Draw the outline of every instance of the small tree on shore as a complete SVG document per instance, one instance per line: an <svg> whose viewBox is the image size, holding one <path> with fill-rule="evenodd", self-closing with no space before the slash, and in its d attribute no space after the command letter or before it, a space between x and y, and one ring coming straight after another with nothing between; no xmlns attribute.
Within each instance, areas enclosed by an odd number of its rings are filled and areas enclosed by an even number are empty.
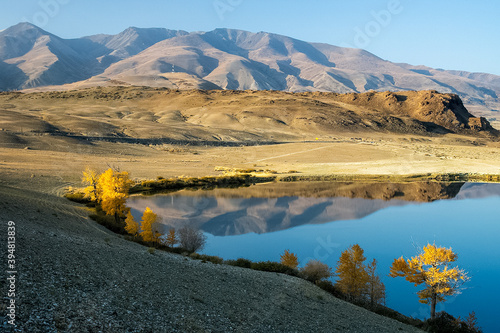
<svg viewBox="0 0 500 333"><path fill-rule="evenodd" d="M280 263L291 268L296 269L298 266L298 260L297 255L288 251L290 250L285 250L283 254L280 257Z"/></svg>
<svg viewBox="0 0 500 333"><path fill-rule="evenodd" d="M478 333L482 333L482 331L478 324L477 319L477 318L474 311L470 312L472 313L469 313L468 317L465 318L464 323L467 327L469 330L469 332Z"/></svg>
<svg viewBox="0 0 500 333"><path fill-rule="evenodd" d="M157 229L157 225L158 216L147 206L142 217L140 230L142 230L140 234L143 240L147 242L158 242L160 237L161 237L161 233Z"/></svg>
<svg viewBox="0 0 500 333"><path fill-rule="evenodd" d="M342 252L337 265L336 272L337 277L339 278L336 284L342 292L352 299L359 299L361 296L366 294L367 285L369 278L364 261L366 260L363 250L357 243L346 250Z"/></svg>
<svg viewBox="0 0 500 333"><path fill-rule="evenodd" d="M165 244L170 247L174 247L179 241L176 234L175 229L171 228L173 229L170 229L165 241Z"/></svg>
<svg viewBox="0 0 500 333"><path fill-rule="evenodd" d="M417 293L421 303L430 304L431 308L431 319L435 319L436 315L435 309L438 302L444 302L446 297L449 296L460 294L462 285L470 279L464 270L457 267L449 267L449 264L457 260L457 255L453 252L451 248L438 247L434 244L429 243L418 255L406 260L402 257L398 259L395 259L390 269L390 277L403 277L409 282L414 284L415 286L423 284L425 288Z"/></svg>
<svg viewBox="0 0 500 333"><path fill-rule="evenodd" d="M135 236L138 234L139 230L139 226L138 222L136 222L130 211L129 211L125 220L125 230L131 235Z"/></svg>
<svg viewBox="0 0 500 333"><path fill-rule="evenodd" d="M132 183L127 172L116 172L110 168L99 176L97 184L98 200L103 211L108 215L114 215L116 224L120 224L120 219L124 217L127 210L125 203L129 195L129 190Z"/></svg>
<svg viewBox="0 0 500 333"><path fill-rule="evenodd" d="M99 175L97 171L89 167L85 167L87 168L83 171L82 183L86 185L87 185L84 190L84 198L86 198L90 200L95 202L99 200L99 196L98 185Z"/></svg>
<svg viewBox="0 0 500 333"><path fill-rule="evenodd" d="M372 307L373 307L377 304L385 305L385 299L386 295L385 290L385 286L382 282L380 278L376 273L377 263L376 259L373 259L371 263L367 267L368 278L367 287L367 292L368 298Z"/></svg>
<svg viewBox="0 0 500 333"><path fill-rule="evenodd" d="M201 231L188 226L179 229L178 235L179 233L179 239L181 247L187 251L192 253L202 249L206 242L206 237Z"/></svg>

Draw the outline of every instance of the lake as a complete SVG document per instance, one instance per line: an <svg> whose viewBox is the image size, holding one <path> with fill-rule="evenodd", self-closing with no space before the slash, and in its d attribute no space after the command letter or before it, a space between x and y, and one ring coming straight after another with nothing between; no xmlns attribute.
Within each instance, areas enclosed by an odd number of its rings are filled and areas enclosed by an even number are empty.
<svg viewBox="0 0 500 333"><path fill-rule="evenodd" d="M445 303L439 303L437 309L463 318L475 310L481 327L487 332L500 332L500 324L497 319L500 285L497 281L500 275L500 184L419 182L398 184L388 183L364 183L300 182L260 184L245 188L202 191L185 190L169 194L150 196L132 196L127 203L138 221L147 205L161 217L166 231L171 227L178 228L189 224L204 231L208 237L206 246L202 253L220 256L226 259L246 258L254 261L269 260L278 261L285 248L297 254L301 267L310 259L318 259L334 268L342 251L356 243L363 248L368 261L374 258L378 260L378 272L386 287L387 305L403 314L423 319L430 316L429 306L419 303L415 291L420 290L401 278L388 278L389 268L394 258L414 256L419 248L429 243L452 248L458 255L457 265L468 271L471 278L462 294L448 299Z"/></svg>

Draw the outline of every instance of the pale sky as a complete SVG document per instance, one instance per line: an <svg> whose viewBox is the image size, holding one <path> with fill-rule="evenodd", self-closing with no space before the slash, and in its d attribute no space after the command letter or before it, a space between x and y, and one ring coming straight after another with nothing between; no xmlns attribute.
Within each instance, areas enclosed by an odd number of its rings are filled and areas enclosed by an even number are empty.
<svg viewBox="0 0 500 333"><path fill-rule="evenodd" d="M27 21L63 38L75 38L100 33L116 34L130 26L144 27L162 27L176 30L197 31L208 31L218 28L232 28L256 32L263 31L281 34L310 42L321 42L341 46L359 47L367 50L382 58L395 62L405 62L414 65L425 65L429 67L491 73L500 75L500 46L498 42L500 29L500 1L440 0L341 0L311 0L305 1L283 0L145 0L141 1L131 0L110 1L102 0L0 0L0 30L23 21Z"/></svg>

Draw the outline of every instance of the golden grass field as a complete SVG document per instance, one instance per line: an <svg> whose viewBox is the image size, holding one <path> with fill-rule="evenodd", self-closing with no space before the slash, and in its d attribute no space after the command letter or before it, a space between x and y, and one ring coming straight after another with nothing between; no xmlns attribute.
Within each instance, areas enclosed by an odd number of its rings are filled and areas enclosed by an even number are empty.
<svg viewBox="0 0 500 333"><path fill-rule="evenodd" d="M215 167L268 169L284 176L291 171L296 175L401 175L455 173L500 174L500 142L487 133L438 134L425 132L408 114L397 114L398 120L383 107L384 99L368 104L348 104L342 95L310 93L306 94L293 94L277 92L223 92L155 90L140 88L93 88L79 91L25 94L5 93L0 96L0 179L6 183L46 183L51 188L71 184L78 185L81 172L87 165L101 170L111 167L129 171L134 179L153 179L159 177L219 175Z"/></svg>

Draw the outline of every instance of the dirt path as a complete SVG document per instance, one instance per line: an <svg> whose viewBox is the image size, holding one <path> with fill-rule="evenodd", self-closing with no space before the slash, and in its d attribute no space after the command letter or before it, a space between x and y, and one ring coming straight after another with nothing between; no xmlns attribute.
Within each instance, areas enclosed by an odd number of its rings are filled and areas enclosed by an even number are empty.
<svg viewBox="0 0 500 333"><path fill-rule="evenodd" d="M271 157L269 157L255 161L256 162L260 162L268 160L280 158L298 154L309 153L312 151L320 150L323 149L331 147L332 146L322 146L324 147L320 147L302 151L290 153L282 155Z"/></svg>

